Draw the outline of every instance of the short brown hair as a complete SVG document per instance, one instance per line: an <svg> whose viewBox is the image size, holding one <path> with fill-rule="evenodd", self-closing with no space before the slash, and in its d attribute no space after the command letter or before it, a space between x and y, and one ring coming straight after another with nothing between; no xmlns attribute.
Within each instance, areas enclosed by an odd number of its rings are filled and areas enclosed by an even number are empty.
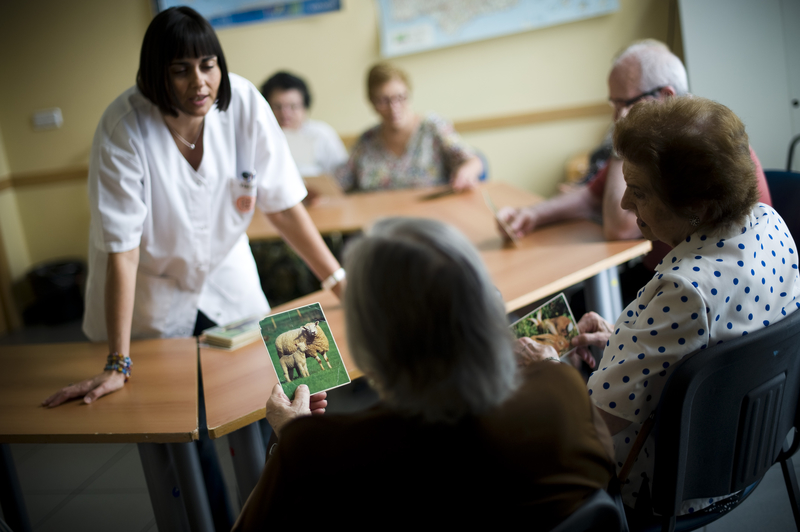
<svg viewBox="0 0 800 532"><path fill-rule="evenodd" d="M758 201L758 193L754 163L751 158L748 137L743 123L730 109L716 102L699 97L687 96L642 102L633 106L627 116L615 123L614 147L623 159L640 167L649 177L654 190L665 204L677 212L689 217L692 208L704 205L708 208L702 224L710 228L740 220Z"/></svg>
<svg viewBox="0 0 800 532"><path fill-rule="evenodd" d="M372 100L374 91L384 84L394 79L398 79L404 83L409 90L411 90L411 84L408 76L406 72L389 63L377 63L369 70L367 78L367 93L370 100Z"/></svg>

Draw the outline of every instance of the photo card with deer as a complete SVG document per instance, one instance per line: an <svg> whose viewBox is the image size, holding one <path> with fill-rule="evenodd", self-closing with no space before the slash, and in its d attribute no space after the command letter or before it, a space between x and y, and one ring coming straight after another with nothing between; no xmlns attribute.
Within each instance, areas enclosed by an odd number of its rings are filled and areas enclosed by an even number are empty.
<svg viewBox="0 0 800 532"><path fill-rule="evenodd" d="M517 339L527 337L541 344L552 346L561 357L573 349L571 345L571 339L579 335L577 323L564 294L560 293L542 305L515 322L510 327Z"/></svg>

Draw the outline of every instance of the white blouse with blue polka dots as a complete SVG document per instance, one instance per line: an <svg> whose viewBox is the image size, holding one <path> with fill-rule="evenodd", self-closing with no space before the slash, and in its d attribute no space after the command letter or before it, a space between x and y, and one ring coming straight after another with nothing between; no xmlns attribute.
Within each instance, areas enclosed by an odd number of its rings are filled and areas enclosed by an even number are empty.
<svg viewBox="0 0 800 532"><path fill-rule="evenodd" d="M643 422L657 406L664 385L674 366L683 356L747 334L779 320L800 307L800 278L798 274L798 252L794 241L780 216L769 206L758 203L742 224L714 234L694 233L673 249L656 268L656 273L618 319L597 370L590 377L588 384L589 392L595 405L608 413L633 422L630 426L614 437L617 468L622 466ZM634 507L642 479L653 476L653 442L651 436L645 443L622 491L625 503ZM684 513L689 513L707 506L719 499L684 501Z"/></svg>

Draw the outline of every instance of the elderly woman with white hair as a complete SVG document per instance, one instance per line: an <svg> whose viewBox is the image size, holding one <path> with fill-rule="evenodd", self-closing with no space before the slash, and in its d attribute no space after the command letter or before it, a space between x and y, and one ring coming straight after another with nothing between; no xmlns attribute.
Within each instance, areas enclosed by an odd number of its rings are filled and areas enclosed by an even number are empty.
<svg viewBox="0 0 800 532"><path fill-rule="evenodd" d="M594 416L583 382L575 369L561 363L541 362L518 369L501 299L474 247L457 230L434 220L394 218L381 221L348 251L346 261L349 282L344 298L349 346L354 359L380 396L380 403L372 409L348 415L305 416L325 405L317 400L309 406L307 389L301 387L291 404L278 385L267 403L267 418L280 438L240 516L234 530L254 530L302 519L304 526L329 524L333 510L356 506L360 518L391 519L392 524L444 518L450 523L482 517L508 522L518 516L547 530L578 508L589 494L606 486L613 468L599 435L606 429Z"/></svg>

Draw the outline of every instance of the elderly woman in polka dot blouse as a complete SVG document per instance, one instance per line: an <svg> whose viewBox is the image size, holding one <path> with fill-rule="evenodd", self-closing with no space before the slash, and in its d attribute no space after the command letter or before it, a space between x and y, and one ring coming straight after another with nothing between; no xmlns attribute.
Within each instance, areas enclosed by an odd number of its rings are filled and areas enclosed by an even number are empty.
<svg viewBox="0 0 800 532"><path fill-rule="evenodd" d="M667 242L674 248L657 267L655 275L640 291L613 326L592 312L582 318L579 327L583 333L574 344L593 344L604 349L603 358L588 380L589 395L613 434L618 470L626 460L642 424L657 406L664 384L681 357L766 327L800 308L797 247L781 217L770 207L759 203L755 172L743 123L727 107L707 99L685 97L638 104L615 127L614 144L623 161L623 172L627 187L620 206L635 213L642 233L647 239ZM647 438L622 490L624 502L633 509L653 470L653 437ZM683 513L693 513L716 503L719 499L684 500ZM590 364L586 349L579 349Z"/></svg>

